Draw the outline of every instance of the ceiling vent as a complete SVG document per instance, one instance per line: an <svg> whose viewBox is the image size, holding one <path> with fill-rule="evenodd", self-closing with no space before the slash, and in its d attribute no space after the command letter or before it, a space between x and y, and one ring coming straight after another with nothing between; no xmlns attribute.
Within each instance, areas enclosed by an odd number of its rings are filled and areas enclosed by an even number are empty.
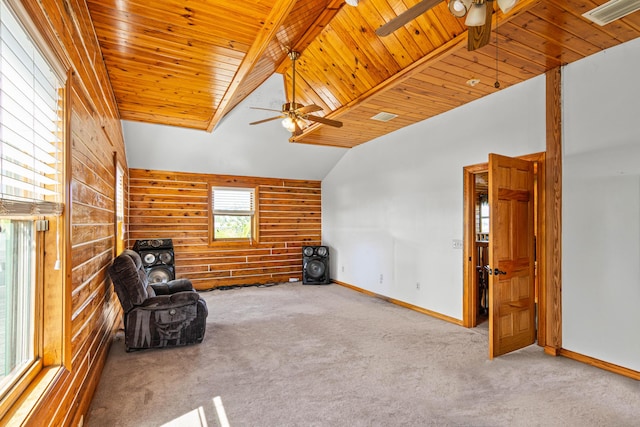
<svg viewBox="0 0 640 427"><path fill-rule="evenodd" d="M599 6L584 14L583 16L601 26L603 26L634 12L640 10L640 0L612 0Z"/></svg>
<svg viewBox="0 0 640 427"><path fill-rule="evenodd" d="M373 120L381 121L383 122L387 122L397 117L397 115L395 114L390 113L386 112L381 112L370 118Z"/></svg>

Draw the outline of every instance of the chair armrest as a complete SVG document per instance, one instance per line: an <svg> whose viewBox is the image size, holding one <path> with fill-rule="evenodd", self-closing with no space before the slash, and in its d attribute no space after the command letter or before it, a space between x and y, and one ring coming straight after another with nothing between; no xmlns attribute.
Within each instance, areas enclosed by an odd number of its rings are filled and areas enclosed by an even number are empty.
<svg viewBox="0 0 640 427"><path fill-rule="evenodd" d="M169 295L161 295L147 299L140 305L134 308L149 310L157 310L171 308L177 308L195 304L200 298L198 293L191 291L185 291L183 292L179 292Z"/></svg>
<svg viewBox="0 0 640 427"><path fill-rule="evenodd" d="M163 295L168 295L173 294L178 292L189 291L194 291L192 283L189 279L183 278L179 279L175 279L168 282L158 283L154 283L150 284L150 285L158 296Z"/></svg>

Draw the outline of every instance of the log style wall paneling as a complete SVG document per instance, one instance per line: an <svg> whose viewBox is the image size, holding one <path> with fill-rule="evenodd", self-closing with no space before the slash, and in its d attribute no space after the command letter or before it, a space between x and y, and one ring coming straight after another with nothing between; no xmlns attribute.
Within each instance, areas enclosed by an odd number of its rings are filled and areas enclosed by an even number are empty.
<svg viewBox="0 0 640 427"><path fill-rule="evenodd" d="M70 194L65 214L70 216L65 247L66 278L70 295L65 296L71 300L70 318L71 366L52 383L24 421L28 426L77 426L84 419L102 370L114 330L120 323L121 308L107 275L107 268L112 260L114 245L115 174L113 156L115 152L126 170L125 151L119 114L85 1L41 0L21 3L52 50L61 60L69 75L67 136L70 164L66 165L69 172L66 191ZM12 423L0 417L0 424ZM125 185L125 201L129 197Z"/></svg>
<svg viewBox="0 0 640 427"><path fill-rule="evenodd" d="M321 181L290 180L144 170L140 169L129 169L130 200L129 247L138 239L169 238L173 239L176 267L176 277L190 278L198 290L231 285L258 284L287 281L291 278L302 279L302 264L301 247L305 245L318 245L321 241ZM259 240L257 244L237 246L209 246L209 233L208 186L210 182L220 186L231 185L257 188L258 224Z"/></svg>

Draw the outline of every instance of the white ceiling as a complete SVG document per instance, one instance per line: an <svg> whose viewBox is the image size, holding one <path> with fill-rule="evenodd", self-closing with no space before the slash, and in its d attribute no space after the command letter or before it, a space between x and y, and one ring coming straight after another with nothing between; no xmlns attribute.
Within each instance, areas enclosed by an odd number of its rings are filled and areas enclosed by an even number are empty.
<svg viewBox="0 0 640 427"><path fill-rule="evenodd" d="M276 73L224 118L212 133L202 131L169 126L127 121L122 121L128 166L132 168L231 175L296 179L322 180L349 149L292 143L288 142L290 135L277 120L258 125L249 126L251 122L274 116L279 113L249 108L258 107L279 110L285 99L282 76Z"/></svg>

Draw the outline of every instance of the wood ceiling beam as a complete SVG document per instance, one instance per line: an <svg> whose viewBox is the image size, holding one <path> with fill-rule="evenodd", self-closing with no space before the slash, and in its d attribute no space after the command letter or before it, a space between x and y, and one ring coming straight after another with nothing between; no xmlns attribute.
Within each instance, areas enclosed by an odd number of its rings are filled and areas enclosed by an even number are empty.
<svg viewBox="0 0 640 427"><path fill-rule="evenodd" d="M342 7L345 5L344 0L331 0L323 11L304 33L296 43L289 47L289 50L296 51L302 53L318 36L331 21ZM284 74L291 65L291 63L287 55L283 55L279 65L275 68L277 73Z"/></svg>
<svg viewBox="0 0 640 427"><path fill-rule="evenodd" d="M254 42L243 59L241 64L225 94L218 105L207 127L207 132L212 132L217 123L224 117L235 94L243 81L255 66L267 48L271 40L275 37L276 33L296 4L296 0L278 0L274 5L265 23L257 35Z"/></svg>

